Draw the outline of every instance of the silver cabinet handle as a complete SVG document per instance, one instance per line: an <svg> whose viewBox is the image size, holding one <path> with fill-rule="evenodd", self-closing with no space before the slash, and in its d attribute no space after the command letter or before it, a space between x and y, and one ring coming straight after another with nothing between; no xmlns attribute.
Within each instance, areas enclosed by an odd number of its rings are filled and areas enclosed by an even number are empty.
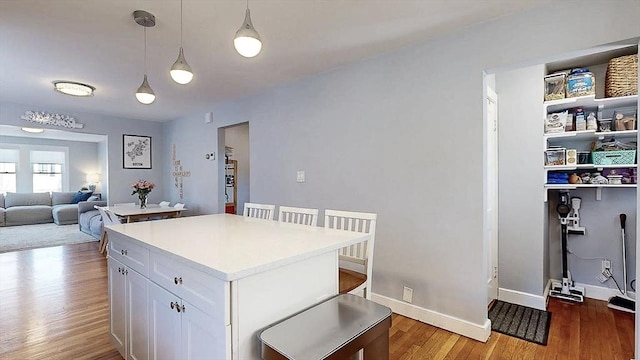
<svg viewBox="0 0 640 360"><path fill-rule="evenodd" d="M174 282L176 285L181 284L182 284L182 277L174 277Z"/></svg>

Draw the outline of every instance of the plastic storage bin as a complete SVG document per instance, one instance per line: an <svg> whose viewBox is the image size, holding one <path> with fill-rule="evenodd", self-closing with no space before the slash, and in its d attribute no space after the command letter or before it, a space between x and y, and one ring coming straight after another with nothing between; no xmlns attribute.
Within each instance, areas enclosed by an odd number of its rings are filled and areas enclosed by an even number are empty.
<svg viewBox="0 0 640 360"><path fill-rule="evenodd" d="M622 150L620 151L596 151L592 152L593 164L596 165L630 165L635 164L636 156L636 150Z"/></svg>

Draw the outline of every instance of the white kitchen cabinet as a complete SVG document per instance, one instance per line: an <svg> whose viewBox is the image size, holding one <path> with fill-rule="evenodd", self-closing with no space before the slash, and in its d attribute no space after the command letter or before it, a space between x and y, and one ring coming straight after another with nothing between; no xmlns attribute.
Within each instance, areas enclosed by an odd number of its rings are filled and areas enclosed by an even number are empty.
<svg viewBox="0 0 640 360"><path fill-rule="evenodd" d="M149 307L150 316L149 320L151 359L163 360L182 359L198 359L202 358L221 359L228 358L226 345L228 333L226 325L187 301L152 282L150 286Z"/></svg>
<svg viewBox="0 0 640 360"><path fill-rule="evenodd" d="M109 226L107 230L109 238L109 256L134 264L149 281L148 308L149 359L228 359L243 360L260 359L260 344L257 334L261 329L333 295L338 292L338 249L370 239L368 234L283 223L228 214L216 214ZM114 303L111 312L121 312L123 308ZM112 323L112 332L117 332L117 323ZM113 337L114 344L118 347L118 338ZM126 340L132 334L125 333Z"/></svg>
<svg viewBox="0 0 640 360"><path fill-rule="evenodd" d="M148 330L148 313L147 309L148 297L148 280L134 270L126 266L111 256L108 260L110 319L110 331L113 341L121 355L126 359L145 360L149 359Z"/></svg>
<svg viewBox="0 0 640 360"><path fill-rule="evenodd" d="M125 320L126 312L126 305L125 307L126 297L125 292L126 286L125 277L121 275L122 269L125 267L120 263L112 258L108 258L108 291L109 295L110 321L110 335L113 343L120 354L125 357L126 352L125 348L126 340L126 324Z"/></svg>

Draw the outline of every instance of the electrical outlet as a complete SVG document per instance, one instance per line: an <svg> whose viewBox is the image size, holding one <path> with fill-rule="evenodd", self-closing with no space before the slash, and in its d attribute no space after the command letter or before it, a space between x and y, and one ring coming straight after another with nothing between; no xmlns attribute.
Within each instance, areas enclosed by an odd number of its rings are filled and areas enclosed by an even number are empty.
<svg viewBox="0 0 640 360"><path fill-rule="evenodd" d="M603 273L602 273L600 274L596 277L601 283L602 283L606 282L609 278Z"/></svg>
<svg viewBox="0 0 640 360"><path fill-rule="evenodd" d="M410 303L412 303L412 301L413 289L406 286L404 286L403 293L403 301Z"/></svg>
<svg viewBox="0 0 640 360"><path fill-rule="evenodd" d="M298 183L304 183L306 181L305 176L305 171L297 171L297 178L296 178Z"/></svg>
<svg viewBox="0 0 640 360"><path fill-rule="evenodd" d="M602 268L601 271L604 275L605 271L608 271L610 274L611 272L611 264L610 260L604 259L603 258L601 265Z"/></svg>

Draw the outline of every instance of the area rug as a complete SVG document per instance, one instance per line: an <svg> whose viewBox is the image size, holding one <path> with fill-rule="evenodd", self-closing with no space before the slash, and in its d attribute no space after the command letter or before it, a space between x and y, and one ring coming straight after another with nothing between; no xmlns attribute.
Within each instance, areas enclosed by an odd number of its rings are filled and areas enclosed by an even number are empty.
<svg viewBox="0 0 640 360"><path fill-rule="evenodd" d="M549 312L497 300L489 312L489 318L491 321L491 330L504 334L542 345L546 345L548 339L550 323L552 314Z"/></svg>
<svg viewBox="0 0 640 360"><path fill-rule="evenodd" d="M93 237L80 231L78 224L66 225L57 225L53 223L46 224L26 225L16 226L0 227L0 253L12 251L36 248L95 241L98 241Z"/></svg>

